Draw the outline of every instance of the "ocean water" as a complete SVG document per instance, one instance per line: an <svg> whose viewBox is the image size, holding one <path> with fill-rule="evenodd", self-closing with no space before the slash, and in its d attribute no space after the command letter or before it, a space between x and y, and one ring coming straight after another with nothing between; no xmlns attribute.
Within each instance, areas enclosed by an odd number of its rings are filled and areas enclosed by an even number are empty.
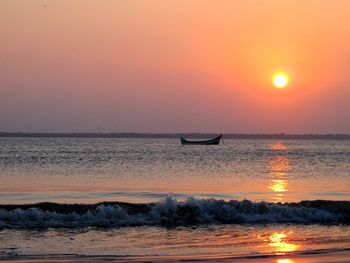
<svg viewBox="0 0 350 263"><path fill-rule="evenodd" d="M246 261L271 260L267 262L322 262L319 255L328 262L350 259L350 140L225 140L225 144L214 146L183 146L176 139L98 139L76 138L0 138L0 258L29 260L55 257L94 258L99 260L134 261L189 261L197 259L204 261ZM336 259L326 258L336 254Z"/></svg>

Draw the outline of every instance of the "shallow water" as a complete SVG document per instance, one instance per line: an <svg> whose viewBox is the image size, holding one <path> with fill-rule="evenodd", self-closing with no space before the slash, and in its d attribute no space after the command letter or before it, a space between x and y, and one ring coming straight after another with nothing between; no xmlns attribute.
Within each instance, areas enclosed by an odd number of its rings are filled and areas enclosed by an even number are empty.
<svg viewBox="0 0 350 263"><path fill-rule="evenodd" d="M141 261L147 259L169 260L170 258L180 260L190 259L215 260L226 258L250 259L254 262L260 258L271 258L271 262L276 262L280 259L291 258L301 254L327 254L346 251L350 243L350 226L292 225L231 225L169 228L159 227L140 227L109 229L96 229L92 228L78 229L50 229L42 231L30 230L6 230L0 231L0 250L3 258L14 258L24 256L53 256L57 255L82 256L112 256L122 261L126 261L131 258ZM288 262L303 262L298 260Z"/></svg>

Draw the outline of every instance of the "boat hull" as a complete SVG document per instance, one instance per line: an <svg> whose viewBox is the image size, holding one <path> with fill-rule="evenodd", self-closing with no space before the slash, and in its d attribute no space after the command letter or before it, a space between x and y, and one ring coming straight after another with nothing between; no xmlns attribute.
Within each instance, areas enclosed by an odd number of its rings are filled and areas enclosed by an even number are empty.
<svg viewBox="0 0 350 263"><path fill-rule="evenodd" d="M222 139L222 135L220 135L216 137L216 138L208 140L203 140L191 141L184 138L180 138L182 145L217 145L219 144L221 139Z"/></svg>

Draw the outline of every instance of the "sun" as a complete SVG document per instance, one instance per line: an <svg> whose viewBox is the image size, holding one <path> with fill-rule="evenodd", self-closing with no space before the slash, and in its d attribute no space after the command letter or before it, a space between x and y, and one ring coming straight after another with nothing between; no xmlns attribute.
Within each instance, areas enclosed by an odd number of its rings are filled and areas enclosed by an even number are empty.
<svg viewBox="0 0 350 263"><path fill-rule="evenodd" d="M273 84L278 88L284 88L288 83L288 76L284 73L276 73L273 77Z"/></svg>

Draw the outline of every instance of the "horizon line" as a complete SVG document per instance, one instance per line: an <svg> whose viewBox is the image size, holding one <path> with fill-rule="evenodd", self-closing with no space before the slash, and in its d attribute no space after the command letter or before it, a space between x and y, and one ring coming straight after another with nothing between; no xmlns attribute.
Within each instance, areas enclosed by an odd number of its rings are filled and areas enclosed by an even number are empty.
<svg viewBox="0 0 350 263"><path fill-rule="evenodd" d="M204 138L213 136L219 134L223 134L225 138L230 139L350 139L350 134L344 133L303 133L305 134L281 133L233 133L197 132L4 132L0 131L0 137L51 137L62 138L66 137L81 138L178 138L181 136L188 136L194 138Z"/></svg>

